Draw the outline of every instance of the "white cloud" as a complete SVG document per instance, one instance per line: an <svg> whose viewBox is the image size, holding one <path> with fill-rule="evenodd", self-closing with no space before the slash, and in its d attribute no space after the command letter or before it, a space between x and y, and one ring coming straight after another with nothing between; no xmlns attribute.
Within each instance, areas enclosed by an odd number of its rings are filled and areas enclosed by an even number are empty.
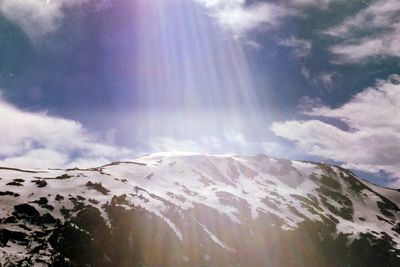
<svg viewBox="0 0 400 267"><path fill-rule="evenodd" d="M328 89L331 89L334 84L335 80L335 78L337 75L337 73L335 72L321 72L321 73L314 77L313 80L314 84L321 86Z"/></svg>
<svg viewBox="0 0 400 267"><path fill-rule="evenodd" d="M293 147L289 147L283 144L276 142L264 142L260 144L263 149L264 149L263 153L271 157L289 159L297 159L301 158L304 153L298 149L294 149Z"/></svg>
<svg viewBox="0 0 400 267"><path fill-rule="evenodd" d="M349 129L344 130L332 124L317 119L307 120L295 120L273 123L271 129L277 135L296 142L303 150L313 155L345 163L347 166L366 171L375 172L383 170L400 179L400 115L400 76L393 75L386 81L379 81L375 87L368 88L355 96L349 102L338 108L332 108L325 106L318 106L304 113L310 116L335 120L339 120L347 124Z"/></svg>
<svg viewBox="0 0 400 267"><path fill-rule="evenodd" d="M10 20L14 22L24 30L30 38L35 39L44 35L52 32L58 28L64 16L64 9L70 7L80 5L84 3L93 2L93 8L98 10L112 6L110 0L0 0L0 13Z"/></svg>
<svg viewBox="0 0 400 267"><path fill-rule="evenodd" d="M398 0L382 0L373 2L354 16L351 16L342 23L324 31L325 34L342 39L341 43L331 47L329 51L338 56L337 63L352 63L378 56L387 56L400 57L400 46L398 45L400 41L400 6Z"/></svg>
<svg viewBox="0 0 400 267"><path fill-rule="evenodd" d="M278 44L282 46L289 47L293 48L296 56L299 57L305 57L309 55L311 51L312 47L312 45L311 41L302 39L299 39L292 36L291 38L280 40L279 39Z"/></svg>
<svg viewBox="0 0 400 267"><path fill-rule="evenodd" d="M202 153L220 153L224 154L229 153L264 153L276 157L294 157L299 156L298 150L292 149L288 150L287 147L275 142L267 142L264 140L253 141L246 138L241 132L234 129L229 129L224 131L221 136L204 136L197 138L178 139L165 136L154 137L149 140L147 145L150 144L150 147L143 150L143 155L150 152L171 151L186 151Z"/></svg>
<svg viewBox="0 0 400 267"><path fill-rule="evenodd" d="M62 7L69 5L78 3L81 1L73 0L57 0L53 1L39 0L4 0L0 2L0 12L10 20L18 24L32 39L53 31L57 28L63 17Z"/></svg>
<svg viewBox="0 0 400 267"><path fill-rule="evenodd" d="M309 68L305 67L307 66L301 65L300 67L300 71L304 78L309 79L311 75L310 72Z"/></svg>
<svg viewBox="0 0 400 267"><path fill-rule="evenodd" d="M150 145L150 149L152 152L167 151L186 151L206 153L217 153L226 152L227 147L240 147L248 143L240 133L233 130L231 130L224 133L224 138L213 136L203 136L197 139L176 139L171 137L163 136L155 137L149 140Z"/></svg>
<svg viewBox="0 0 400 267"><path fill-rule="evenodd" d="M344 0L289 0L289 4L290 3L295 6L304 8L313 7L324 9L328 8L330 4L331 4L334 2L339 2Z"/></svg>
<svg viewBox="0 0 400 267"><path fill-rule="evenodd" d="M305 112L309 111L322 106L322 100L319 98L314 98L307 96L305 96L299 99L297 107L300 111Z"/></svg>
<svg viewBox="0 0 400 267"><path fill-rule="evenodd" d="M335 2L341 2L344 0L291 0L273 1L269 2L260 0L261 1L235 0L193 0L201 4L210 11L210 15L216 19L222 27L234 33L235 35L240 37L250 31L255 30L275 28L281 25L282 21L289 16L300 16L304 15L306 10L310 8L325 9Z"/></svg>
<svg viewBox="0 0 400 267"><path fill-rule="evenodd" d="M57 167L61 167L73 165L83 161L94 163L99 161L106 162L117 159L133 157L134 153L127 149L104 144L93 134L89 133L81 124L75 121L55 117L42 113L34 113L21 110L7 103L2 99L0 99L0 164L15 167L38 168Z"/></svg>
<svg viewBox="0 0 400 267"><path fill-rule="evenodd" d="M290 10L279 5L270 3L260 2L249 5L246 4L246 0L195 0L210 10L210 14L219 22L221 26L228 30L233 32L235 35L240 36L251 30L257 29L261 26L266 27L264 26L270 27L279 25L281 19L292 13Z"/></svg>
<svg viewBox="0 0 400 267"><path fill-rule="evenodd" d="M69 160L68 156L63 153L50 149L38 149L30 151L26 151L26 153L22 153L17 155L8 157L0 161L1 166L7 166L34 169L36 168L41 169L51 167L63 167Z"/></svg>
<svg viewBox="0 0 400 267"><path fill-rule="evenodd" d="M178 141L174 139L167 137L157 137L159 138L154 138L151 142L151 148L152 152L167 151L183 151L200 152L204 152L206 151L201 151L201 149L198 143L192 140L186 139L188 140L180 140Z"/></svg>
<svg viewBox="0 0 400 267"><path fill-rule="evenodd" d="M340 24L333 27L324 32L329 35L343 38L351 36L355 33L367 29L371 30L383 28L393 28L393 22L399 21L398 12L400 9L399 4L397 0L381 0L372 2L354 16L349 17L345 21Z"/></svg>
<svg viewBox="0 0 400 267"><path fill-rule="evenodd" d="M389 33L377 34L379 35L354 40L348 43L331 47L330 51L338 56L339 56L337 63L352 63L357 62L374 57L379 56L387 56L400 57L400 46L398 45L400 42L400 24L397 24L395 29Z"/></svg>

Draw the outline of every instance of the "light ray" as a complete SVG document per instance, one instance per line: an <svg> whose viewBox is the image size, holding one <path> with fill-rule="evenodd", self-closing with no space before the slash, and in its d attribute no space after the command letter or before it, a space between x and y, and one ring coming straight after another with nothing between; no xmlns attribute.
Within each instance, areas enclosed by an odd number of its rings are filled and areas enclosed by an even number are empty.
<svg viewBox="0 0 400 267"><path fill-rule="evenodd" d="M174 139L193 140L198 140L204 137L213 137L226 138L225 132L234 132L245 135L248 129L260 127L262 119L251 79L247 58L242 42L222 30L207 14L206 10L200 5L192 1L182 0L154 1L136 1L136 9L140 15L136 20L137 30L136 71L134 75L138 77L135 87L136 98L140 101L140 112L145 118L146 124L144 131L149 143L157 137L167 136Z"/></svg>

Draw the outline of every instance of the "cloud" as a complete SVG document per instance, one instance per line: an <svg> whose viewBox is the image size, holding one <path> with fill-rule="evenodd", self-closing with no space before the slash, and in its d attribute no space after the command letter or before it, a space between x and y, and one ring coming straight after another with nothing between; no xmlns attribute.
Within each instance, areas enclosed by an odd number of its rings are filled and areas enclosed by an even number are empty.
<svg viewBox="0 0 400 267"><path fill-rule="evenodd" d="M194 0L197 2L205 6L210 11L210 15L216 19L222 27L232 32L237 36L241 36L249 31L258 29L262 26L265 30L265 27L274 27L280 24L281 19L292 13L290 10L282 6L275 4L263 2L258 2L251 4L247 4L245 0Z"/></svg>
<svg viewBox="0 0 400 267"><path fill-rule="evenodd" d="M36 39L54 31L59 27L65 15L64 12L65 8L68 8L86 3L93 2L93 8L97 10L110 7L111 5L110 0L2 0L0 3L0 13L6 17L6 18L20 26L27 34L31 39Z"/></svg>
<svg viewBox="0 0 400 267"><path fill-rule="evenodd" d="M183 151L200 152L204 152L206 151L201 151L201 146L200 148L199 143L189 139L176 141L178 140L176 140L168 137L156 137L158 138L154 138L151 142L151 148L150 148L152 152L167 151Z"/></svg>
<svg viewBox="0 0 400 267"><path fill-rule="evenodd" d="M337 77L337 73L335 72L322 72L313 78L313 82L314 84L325 88L330 89L333 87L335 80L336 75Z"/></svg>
<svg viewBox="0 0 400 267"><path fill-rule="evenodd" d="M212 17L214 17L220 24L224 28L231 31L237 35L235 36L241 36L252 30L258 30L262 29L275 28L280 25L284 19L290 16L302 16L309 8L326 9L333 3L338 2L343 2L343 0L291 0L273 1L269 2L260 0L251 1L245 0L193 0L201 4L209 10Z"/></svg>
<svg viewBox="0 0 400 267"><path fill-rule="evenodd" d="M35 168L60 167L71 166L77 164L81 166L83 161L87 163L109 162L111 160L133 157L134 153L130 150L125 148L116 147L112 145L103 144L100 137L88 132L81 124L75 121L54 117L42 112L36 113L21 110L0 99L0 165L16 167ZM87 167L91 165L84 165Z"/></svg>
<svg viewBox="0 0 400 267"><path fill-rule="evenodd" d="M280 40L277 43L282 46L293 48L296 56L300 58L308 56L310 54L312 47L312 42L308 40L300 39L296 38L292 36L291 38Z"/></svg>
<svg viewBox="0 0 400 267"><path fill-rule="evenodd" d="M63 17L62 7L79 3L82 1L72 0L73 1L65 0L48 1L42 0L4 0L0 2L0 11L5 17L19 25L31 38L35 38L53 31L57 28Z"/></svg>
<svg viewBox="0 0 400 267"><path fill-rule="evenodd" d="M378 56L385 56L400 57L400 49L398 45L400 42L400 24L396 24L394 30L389 33L383 34L378 34L375 36L368 37L354 40L348 43L331 47L330 50L333 54L337 55L338 57L337 63L355 63Z"/></svg>
<svg viewBox="0 0 400 267"><path fill-rule="evenodd" d="M264 153L270 156L277 157L295 158L300 156L300 151L293 149L289 149L285 146L279 143L271 141L259 140L258 141L250 140L240 131L231 128L226 130L219 136L204 135L204 136L197 138L178 139L168 136L164 136L154 137L149 140L147 145L150 144L149 148L146 147L141 154L145 154L150 152L171 151L186 151L202 153L214 153L218 154L220 153L224 154L229 153Z"/></svg>
<svg viewBox="0 0 400 267"><path fill-rule="evenodd" d="M331 4L335 2L340 2L344 0L289 0L288 2L292 5L298 7L304 8L308 8L312 7L315 8L324 9L328 8Z"/></svg>
<svg viewBox="0 0 400 267"><path fill-rule="evenodd" d="M299 99L297 107L300 111L305 112L309 111L322 106L322 100L319 98L314 98L307 96L305 96Z"/></svg>
<svg viewBox="0 0 400 267"><path fill-rule="evenodd" d="M330 47L330 51L338 57L336 63L354 63L378 56L387 56L400 57L400 49L399 45L400 39L400 6L397 0L382 0L376 1L368 5L356 15L348 18L340 24L325 30L324 33L333 37L339 38L340 43Z"/></svg>
<svg viewBox="0 0 400 267"><path fill-rule="evenodd" d="M303 65L300 65L300 71L304 78L309 79L311 75L310 70L310 69Z"/></svg>
<svg viewBox="0 0 400 267"><path fill-rule="evenodd" d="M400 75L392 75L387 81L378 81L374 87L368 88L356 95L348 102L341 107L335 108L319 105L303 113L314 118L310 120L293 120L273 123L271 129L277 135L295 142L300 148L309 153L323 158L343 162L346 166L365 171L372 172L385 171L394 177L400 178L400 117L396 115L400 113ZM332 123L327 123L326 121L340 121L346 124L349 129L343 129Z"/></svg>
<svg viewBox="0 0 400 267"><path fill-rule="evenodd" d="M165 136L161 136L152 138L149 142L151 145L150 150L154 152L165 151L184 151L199 152L222 153L226 153L227 148L231 148L233 152L241 148L248 146L249 144L248 142L241 133L232 129L228 129L230 130L225 131L222 136L216 137L218 136L205 135L196 139L191 138L181 139L177 140L176 138Z"/></svg>

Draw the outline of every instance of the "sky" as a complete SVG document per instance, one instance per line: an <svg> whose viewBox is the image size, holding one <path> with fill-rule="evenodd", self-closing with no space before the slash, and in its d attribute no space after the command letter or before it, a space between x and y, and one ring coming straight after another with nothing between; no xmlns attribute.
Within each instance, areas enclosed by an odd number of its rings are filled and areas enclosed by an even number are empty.
<svg viewBox="0 0 400 267"><path fill-rule="evenodd" d="M116 160L129 160L144 154L161 151L189 151L209 153L264 153L273 157L327 162L350 168L373 183L400 188L400 3L396 0L115 0L2 0L0 7L0 165L25 168L72 167L90 167Z"/></svg>

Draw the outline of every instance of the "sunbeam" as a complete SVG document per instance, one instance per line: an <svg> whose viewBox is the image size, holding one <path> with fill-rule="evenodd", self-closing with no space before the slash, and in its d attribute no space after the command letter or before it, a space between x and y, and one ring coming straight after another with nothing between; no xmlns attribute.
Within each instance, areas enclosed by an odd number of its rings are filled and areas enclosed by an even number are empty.
<svg viewBox="0 0 400 267"><path fill-rule="evenodd" d="M134 93L139 102L139 111L145 118L146 125L144 129L145 135L151 141L164 135L179 140L199 140L203 138L235 136L239 139L246 134L246 129L254 128L262 124L259 108L250 75L246 55L241 41L233 38L216 25L207 14L205 9L194 2L183 0L174 0L166 1L157 0L153 1L135 1L135 7L140 15L136 19L137 31L135 59L136 65L134 74L137 78Z"/></svg>

